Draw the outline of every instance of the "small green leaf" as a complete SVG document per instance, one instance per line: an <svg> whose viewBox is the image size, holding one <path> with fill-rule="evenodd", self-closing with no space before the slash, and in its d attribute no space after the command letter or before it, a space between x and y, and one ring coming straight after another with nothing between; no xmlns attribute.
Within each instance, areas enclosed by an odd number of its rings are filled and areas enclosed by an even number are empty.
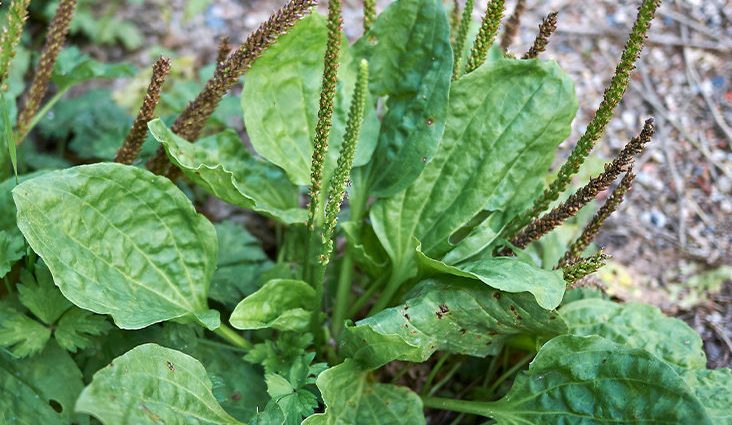
<svg viewBox="0 0 732 425"><path fill-rule="evenodd" d="M78 349L82 349L86 348L92 344L91 336L98 336L106 333L111 327L104 317L85 310L74 307L65 313L60 319L54 332L54 336L59 345L70 352L75 353Z"/></svg>
<svg viewBox="0 0 732 425"><path fill-rule="evenodd" d="M555 313L547 311L537 305L534 297L527 293L512 294L496 290L474 280L454 277L441 277L424 281L416 287L403 305L387 309L346 328L343 344L344 351L367 366L376 368L394 359L417 362L426 361L436 350L482 357L497 354L507 337L521 334L549 338L567 332L566 323Z"/></svg>
<svg viewBox="0 0 732 425"><path fill-rule="evenodd" d="M551 310L557 308L562 301L566 285L561 270L545 270L514 257L500 257L478 258L454 266L448 265L441 261L429 258L418 249L417 256L418 261L427 274L433 274L440 273L471 278L479 280L492 288L511 293L529 292L534 296L538 304L544 309Z"/></svg>
<svg viewBox="0 0 732 425"><path fill-rule="evenodd" d="M25 269L21 270L20 282L17 286L20 302L32 313L47 325L53 324L63 313L69 309L72 305L54 284L53 279L48 268L40 261L34 265L34 274Z"/></svg>
<svg viewBox="0 0 732 425"><path fill-rule="evenodd" d="M51 335L51 331L47 327L19 312L9 305L5 303L0 303L0 339L0 346L8 349L14 356L24 358L40 352L45 347Z"/></svg>
<svg viewBox="0 0 732 425"><path fill-rule="evenodd" d="M732 424L732 371L728 368L722 368L713 370L699 369L686 371L682 375L685 381L694 392L706 411L714 425L728 425Z"/></svg>
<svg viewBox="0 0 732 425"><path fill-rule="evenodd" d="M230 322L236 329L254 329L273 328L278 330L299 331L307 328L311 315L310 311L315 299L315 290L305 282L297 280L275 279L264 284L261 289L241 301L236 307L231 316Z"/></svg>
<svg viewBox="0 0 732 425"><path fill-rule="evenodd" d="M586 299L567 304L560 309L560 314L569 325L571 334L583 336L598 335L626 347L643 349L679 368L704 369L706 365L706 357L703 350L701 337L682 320L665 316L658 308L643 304L620 304L600 299Z"/></svg>
<svg viewBox="0 0 732 425"><path fill-rule="evenodd" d="M4 277L11 269L13 265L25 256L25 243L22 236L16 231L10 231L0 230L0 278Z"/></svg>
<svg viewBox="0 0 732 425"><path fill-rule="evenodd" d="M133 76L135 73L135 68L131 65L122 63L118 64L104 64L92 59L87 55L80 52L78 48L74 47L70 47L61 51L55 64L52 76L52 81L58 86L59 90L64 90L85 81L101 78L109 79Z"/></svg>
<svg viewBox="0 0 732 425"><path fill-rule="evenodd" d="M375 231L392 261L393 269L401 271L415 269L413 239L421 241L423 252L431 258L441 259L455 247L455 235L469 231L467 236L471 249L460 253L451 263L468 258L486 247L510 218L528 206L543 186L545 175L555 155L556 147L568 136L577 107L572 80L553 62L513 60L506 59L486 64L453 83L450 92L450 106L445 133L435 157L409 188L389 198L377 201L369 212ZM497 213L501 220L491 219Z"/></svg>
<svg viewBox="0 0 732 425"><path fill-rule="evenodd" d="M375 95L388 97L377 145L372 161L370 178L372 189L377 196L389 196L405 188L413 182L433 157L445 129L453 57L450 45L449 25L441 0L400 0L393 3L381 13L369 31L354 46L354 56L368 60L370 69L370 91Z"/></svg>
<svg viewBox="0 0 732 425"><path fill-rule="evenodd" d="M209 293L210 298L228 306L234 308L238 301L259 289L259 283L262 272L272 267L272 263L267 257L257 239L253 236L242 226L231 221L224 221L215 225L219 243L219 253L216 272L214 274Z"/></svg>
<svg viewBox="0 0 732 425"><path fill-rule="evenodd" d="M218 247L214 227L206 218L197 213L186 196L167 179L135 167L104 163L51 172L22 183L12 191L18 211L18 225L31 246L49 268L56 284L70 301L82 308L101 314L110 314L119 328L138 329L161 321L174 319L189 320L194 318L210 329L219 327L218 313L207 309L206 298L209 284L215 268Z"/></svg>
<svg viewBox="0 0 732 425"><path fill-rule="evenodd" d="M245 125L253 147L264 158L283 169L293 183L303 185L310 184L310 169L318 108L318 101L321 88L327 32L326 20L319 14L313 13L302 19L261 56L247 73L241 99ZM344 135L350 101L356 81L356 67L348 66L351 61L347 41L344 37L338 74L339 79L334 107L333 125L330 134L325 176L329 176L335 167ZM366 110L366 114L354 161L354 166L364 165L369 159L374 149L379 124L374 108L369 106Z"/></svg>
<svg viewBox="0 0 732 425"><path fill-rule="evenodd" d="M418 395L407 388L389 384L384 384L372 382L368 375L367 370L362 369L355 361L348 359L344 362L321 373L317 380L317 384L327 408L324 413L311 416L304 421L302 425L334 425L339 424L362 425L418 425L426 423L422 408L422 403Z"/></svg>
<svg viewBox="0 0 732 425"><path fill-rule="evenodd" d="M704 408L671 366L644 350L626 348L600 337L560 336L549 341L541 349L527 371L519 374L509 393L502 399L495 402L479 403L482 415L492 417L499 425L526 424L604 423L640 423L649 422L675 424L712 424Z"/></svg>
<svg viewBox="0 0 732 425"><path fill-rule="evenodd" d="M265 409L279 411L276 413L270 413L277 416L282 415L282 419L281 423L284 425L299 425L305 417L310 416L318 405L318 401L316 396L310 390L294 388L286 378L276 374L268 374L264 377L267 383L267 390L272 400Z"/></svg>
<svg viewBox="0 0 732 425"><path fill-rule="evenodd" d="M91 414L106 425L129 423L209 424L241 424L224 411L212 394L212 384L208 377L204 368L199 361L183 353L154 344L143 344L117 358L108 366L96 373L90 385L83 390L76 404L76 411Z"/></svg>
<svg viewBox="0 0 732 425"><path fill-rule="evenodd" d="M288 224L303 223L306 217L305 210L298 207L298 192L296 187L290 183L280 169L266 162L253 157L246 149L236 133L230 130L202 140L195 144L184 140L170 131L160 119L151 121L148 125L153 135L164 147L172 162L182 170L190 179L213 195L229 203L265 214Z"/></svg>
<svg viewBox="0 0 732 425"><path fill-rule="evenodd" d="M82 374L73 359L55 343L50 342L40 354L21 360L11 358L4 353L0 353L0 423L11 425L20 425L41 424L45 425L70 424L75 415L73 411L74 403L83 387ZM84 423L79 420L72 423ZM53 409L59 409L60 413Z"/></svg>

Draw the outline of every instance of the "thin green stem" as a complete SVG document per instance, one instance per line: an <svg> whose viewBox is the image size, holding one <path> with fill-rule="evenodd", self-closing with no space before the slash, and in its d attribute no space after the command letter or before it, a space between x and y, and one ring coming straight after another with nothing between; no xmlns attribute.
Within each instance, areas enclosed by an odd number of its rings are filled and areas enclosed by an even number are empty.
<svg viewBox="0 0 732 425"><path fill-rule="evenodd" d="M440 358L430 372L425 381L425 383L421 392L423 394L428 394L432 386L432 382L441 369L444 365L446 361L450 358L450 355L446 353Z"/></svg>
<svg viewBox="0 0 732 425"><path fill-rule="evenodd" d="M463 359L458 359L452 366L448 371L445 376L432 387L428 393L429 396L436 394L446 383L450 381L459 368L463 365Z"/></svg>
<svg viewBox="0 0 732 425"><path fill-rule="evenodd" d="M48 113L62 98L66 94L70 87L68 87L58 91L54 96L52 96L49 100L33 117L28 124L26 129L25 134L27 134L39 123L41 119L45 117ZM16 145L20 145L24 139L20 134L16 133Z"/></svg>
<svg viewBox="0 0 732 425"><path fill-rule="evenodd" d="M385 283L388 275L383 275L379 279L375 280L367 290L355 301L351 307L348 312L348 317L352 317L356 315L365 305L377 290L381 289Z"/></svg>
<svg viewBox="0 0 732 425"><path fill-rule="evenodd" d="M488 389L489 393L493 394L504 381L515 374L529 362L534 357L533 354L528 354L513 366L496 379L493 383Z"/></svg>
<svg viewBox="0 0 732 425"><path fill-rule="evenodd" d="M253 344L241 336L235 331L226 325L222 323L218 328L213 331L216 334L234 346L247 351L253 349Z"/></svg>
<svg viewBox="0 0 732 425"><path fill-rule="evenodd" d="M221 342L213 341L208 339L200 338L197 342L209 346L216 348L227 350L239 353L246 354L249 350L238 347L233 346L229 344L219 343Z"/></svg>
<svg viewBox="0 0 732 425"><path fill-rule="evenodd" d="M480 402L459 400L437 397L423 397L422 400L424 407L442 410L454 411L455 412L471 414L487 417L493 417L497 411L488 406L486 402Z"/></svg>
<svg viewBox="0 0 732 425"><path fill-rule="evenodd" d="M400 274L393 270L383 292L374 305L373 305L368 314L369 316L374 314L382 310L391 304L392 299L398 290L403 281Z"/></svg>

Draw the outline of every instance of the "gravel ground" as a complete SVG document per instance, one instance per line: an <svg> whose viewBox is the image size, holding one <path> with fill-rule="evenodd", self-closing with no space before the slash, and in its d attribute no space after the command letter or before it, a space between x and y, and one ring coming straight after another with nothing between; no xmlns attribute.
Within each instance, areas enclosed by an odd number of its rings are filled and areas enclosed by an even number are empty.
<svg viewBox="0 0 732 425"><path fill-rule="evenodd" d="M657 121L656 139L635 167L638 174L633 190L597 239L613 258L611 266L598 277L609 293L621 299L650 302L689 321L704 337L711 367L729 365L732 352L732 148L732 2L723 0L666 0L661 6L630 88L596 153L600 158L608 158L640 130L643 120L652 115ZM509 49L520 54L532 43L539 20L553 9L559 12L559 28L543 57L556 60L574 78L581 107L571 135L562 148L566 155L589 121L610 78L635 15L638 1L596 1L588 8L586 2L575 0L529 0L519 35ZM187 21L184 16L185 0L147 0L138 5L131 5L122 11L142 29L151 45L160 45L183 55L191 55L200 64L214 59L218 36L229 35L233 41L240 40L281 5L285 0L213 0L205 10ZM344 0L347 36L354 38L361 34L361 0ZM146 67L151 61L149 50L143 49L125 58ZM513 10L515 1L508 1L508 11ZM478 0L479 7L485 7L486 0ZM381 9L389 2L378 1Z"/></svg>

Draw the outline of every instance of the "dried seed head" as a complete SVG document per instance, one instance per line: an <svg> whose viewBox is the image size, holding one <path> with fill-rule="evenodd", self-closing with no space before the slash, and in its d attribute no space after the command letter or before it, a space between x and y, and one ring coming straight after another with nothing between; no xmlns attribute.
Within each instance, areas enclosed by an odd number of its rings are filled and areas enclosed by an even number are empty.
<svg viewBox="0 0 732 425"><path fill-rule="evenodd" d="M581 259L566 265L562 268L563 272L563 277L567 285L572 285L576 282L597 271L606 264L610 257L601 250L599 252L589 257Z"/></svg>
<svg viewBox="0 0 732 425"><path fill-rule="evenodd" d="M503 34L500 43L503 50L506 51L515 38L519 31L521 18L526 8L526 0L517 0L517 2L513 12L506 22Z"/></svg>
<svg viewBox="0 0 732 425"><path fill-rule="evenodd" d="M654 132L653 120L648 118L639 136L635 137L625 146L614 160L606 164L604 172L593 178L584 186L574 193L564 202L548 213L533 221L514 237L511 242L515 247L524 248L531 242L538 239L563 223L569 218L575 215L579 210L596 197L598 193L608 188L619 175L629 171L634 159L645 147L650 141Z"/></svg>
<svg viewBox="0 0 732 425"><path fill-rule="evenodd" d="M131 129L117 153L115 158L115 162L126 164L132 164L139 154L147 133L147 123L154 118L154 112L160 98L161 89L170 70L170 59L165 57L161 57L154 63L152 76L143 103Z"/></svg>
<svg viewBox="0 0 732 425"><path fill-rule="evenodd" d="M231 52L232 48L230 44L230 38L227 36L223 36L220 38L216 61L217 67L222 66L228 57Z"/></svg>
<svg viewBox="0 0 732 425"><path fill-rule="evenodd" d="M472 47L470 56L466 66L465 73L470 73L484 63L488 51L492 45L496 37L499 26L505 10L505 0L492 0L488 5L482 21L481 26Z"/></svg>
<svg viewBox="0 0 732 425"><path fill-rule="evenodd" d="M52 19L38 65L34 73L34 78L26 95L24 107L18 115L17 132L17 143L21 142L27 133L29 124L37 112L46 92L55 62L63 45L77 4L76 0L61 0Z"/></svg>
<svg viewBox="0 0 732 425"><path fill-rule="evenodd" d="M281 36L287 32L299 20L312 11L313 7L317 4L317 0L289 0L291 1L257 28L233 54L216 69L212 78L208 80L204 88L179 116L171 128L174 133L189 141L194 142L198 137L205 124L225 94L252 65L257 58ZM159 148L156 156L149 161L147 165L148 169L157 174L166 174L170 164L163 148Z"/></svg>
<svg viewBox="0 0 732 425"><path fill-rule="evenodd" d="M554 12L549 13L539 26L539 31L532 46L526 54L521 59L531 59L536 58L545 50L551 36L557 30L558 14L555 10Z"/></svg>

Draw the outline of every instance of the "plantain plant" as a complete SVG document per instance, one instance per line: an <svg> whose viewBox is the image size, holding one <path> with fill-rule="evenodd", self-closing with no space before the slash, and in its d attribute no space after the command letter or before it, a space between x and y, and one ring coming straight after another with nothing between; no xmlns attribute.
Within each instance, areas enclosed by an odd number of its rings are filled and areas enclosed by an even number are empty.
<svg viewBox="0 0 732 425"><path fill-rule="evenodd" d="M173 121L154 118L172 63L167 57L156 60L144 102L111 162L95 162L13 176L0 185L0 273L5 283L0 295L0 410L3 423L204 424L360 424L489 423L508 424L626 423L728 424L732 407L732 375L729 369L707 370L701 338L685 324L648 305L616 303L587 285L608 257L590 243L633 183L632 163L653 137L652 118L601 172L575 190L571 182L606 128L625 90L659 0L640 0L637 18L603 100L586 131L554 177L549 171L560 143L567 139L578 105L572 80L555 62L539 58L557 25L557 13L547 15L530 50L521 56L508 52L525 4L520 0L499 39L506 2L489 0L474 40L469 40L473 1L448 13L440 0L395 0L378 15L373 1L364 1L364 35L352 44L343 35L341 1L329 0L327 17L315 11L316 0L291 0L236 48L223 39L209 80ZM16 145L33 136L32 129L71 86L84 79L127 75L127 67L96 64L73 49L60 50L76 2L62 0L15 125L11 125L23 79L14 77L11 65L29 1L12 0L0 60L3 96L4 173L17 163ZM588 208L600 191L613 191L577 237L555 255L538 255L545 236ZM250 148L232 128L213 132L212 114L244 75L241 106ZM200 212L210 196L246 211L246 221L212 220ZM159 147L139 157L149 131ZM55 94L42 107L49 81L55 84Z"/></svg>

